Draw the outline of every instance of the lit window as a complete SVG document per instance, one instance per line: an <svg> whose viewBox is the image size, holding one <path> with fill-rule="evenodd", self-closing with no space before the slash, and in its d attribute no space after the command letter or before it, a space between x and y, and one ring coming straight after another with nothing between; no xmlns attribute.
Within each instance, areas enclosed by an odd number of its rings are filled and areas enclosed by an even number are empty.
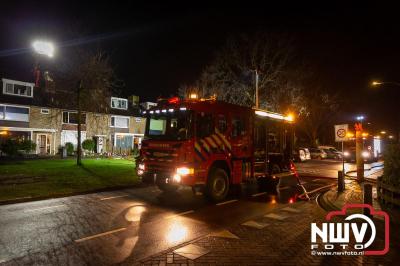
<svg viewBox="0 0 400 266"><path fill-rule="evenodd" d="M111 108L117 109L121 109L126 110L128 109L128 101L127 99L111 97Z"/></svg>
<svg viewBox="0 0 400 266"><path fill-rule="evenodd" d="M6 79L2 79L3 83L3 94L4 94L27 97L33 97L33 90L34 84L25 82L10 80Z"/></svg>
<svg viewBox="0 0 400 266"><path fill-rule="evenodd" d="M25 107L9 106L3 106L1 107L0 108L0 119L8 120L13 121L29 122L29 108Z"/></svg>
<svg viewBox="0 0 400 266"><path fill-rule="evenodd" d="M49 109L43 108L41 110L41 114L49 114L50 113Z"/></svg>
<svg viewBox="0 0 400 266"><path fill-rule="evenodd" d="M5 107L4 106L0 106L0 119L4 119L5 115L4 114Z"/></svg>
<svg viewBox="0 0 400 266"><path fill-rule="evenodd" d="M111 119L111 127L124 128L129 128L129 117L112 116Z"/></svg>
<svg viewBox="0 0 400 266"><path fill-rule="evenodd" d="M63 113L63 117L62 117L64 125L65 124L78 124L78 113L75 111L64 111ZM87 114L83 113L81 115L81 124L86 124L86 115Z"/></svg>

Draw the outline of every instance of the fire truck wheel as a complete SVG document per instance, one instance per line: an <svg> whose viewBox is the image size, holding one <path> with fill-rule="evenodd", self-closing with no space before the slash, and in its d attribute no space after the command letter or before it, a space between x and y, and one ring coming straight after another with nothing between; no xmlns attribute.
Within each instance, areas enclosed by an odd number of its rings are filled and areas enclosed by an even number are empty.
<svg viewBox="0 0 400 266"><path fill-rule="evenodd" d="M281 169L279 165L277 164L273 164L270 171L271 174L277 174L281 173Z"/></svg>
<svg viewBox="0 0 400 266"><path fill-rule="evenodd" d="M229 181L228 176L225 170L218 168L212 169L207 183L207 196L213 201L217 202L222 200L227 196L229 189Z"/></svg>

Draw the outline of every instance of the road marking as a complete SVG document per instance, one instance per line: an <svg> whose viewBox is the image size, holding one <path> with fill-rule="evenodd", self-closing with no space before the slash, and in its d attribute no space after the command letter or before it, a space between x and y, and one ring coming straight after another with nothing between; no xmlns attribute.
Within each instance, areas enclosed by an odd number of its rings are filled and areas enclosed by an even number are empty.
<svg viewBox="0 0 400 266"><path fill-rule="evenodd" d="M238 201L237 199L233 199L235 200L224 201L226 202L217 203L216 205L219 206L231 203Z"/></svg>
<svg viewBox="0 0 400 266"><path fill-rule="evenodd" d="M277 220L281 221L287 218L288 218L288 216L276 214L274 213L268 213L270 214L264 215L264 217Z"/></svg>
<svg viewBox="0 0 400 266"><path fill-rule="evenodd" d="M255 197L260 196L268 193L266 192L260 192L262 193L257 193L252 195L252 197Z"/></svg>
<svg viewBox="0 0 400 266"><path fill-rule="evenodd" d="M193 211L195 210L191 210L187 211L176 214L171 215L166 217L166 219L175 218L173 217L181 216L195 212Z"/></svg>
<svg viewBox="0 0 400 266"><path fill-rule="evenodd" d="M239 237L227 230L223 230L218 232L214 232L210 234L209 235L209 236L216 237L224 238L239 239Z"/></svg>
<svg viewBox="0 0 400 266"><path fill-rule="evenodd" d="M48 209L62 207L67 206L63 204L62 205L58 205L45 207L38 208L25 210L23 211L29 211L27 212L34 211L38 211Z"/></svg>
<svg viewBox="0 0 400 266"><path fill-rule="evenodd" d="M294 208L288 207L286 207L280 210L285 211L293 213L299 213L303 212L299 210Z"/></svg>
<svg viewBox="0 0 400 266"><path fill-rule="evenodd" d="M99 200L102 201L112 199L124 197L130 196L128 195L121 195L119 196L114 196L102 198Z"/></svg>
<svg viewBox="0 0 400 266"><path fill-rule="evenodd" d="M253 220L249 220L251 221L248 221L244 223L242 223L242 225L258 229L262 229L267 226L269 225L266 223L259 223Z"/></svg>
<svg viewBox="0 0 400 266"><path fill-rule="evenodd" d="M95 238L111 234L122 231L126 230L128 228L120 228L118 229L117 229L109 231L94 235L90 236L75 240L76 243L78 243Z"/></svg>

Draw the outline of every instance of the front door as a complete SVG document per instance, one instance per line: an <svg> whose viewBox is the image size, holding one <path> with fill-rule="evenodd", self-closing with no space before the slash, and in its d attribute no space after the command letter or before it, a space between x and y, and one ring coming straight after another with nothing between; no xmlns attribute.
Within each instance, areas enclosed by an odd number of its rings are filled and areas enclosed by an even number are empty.
<svg viewBox="0 0 400 266"><path fill-rule="evenodd" d="M38 138L39 138L38 142L39 148L39 153L42 154L47 154L47 136L43 134L44 135L39 135Z"/></svg>

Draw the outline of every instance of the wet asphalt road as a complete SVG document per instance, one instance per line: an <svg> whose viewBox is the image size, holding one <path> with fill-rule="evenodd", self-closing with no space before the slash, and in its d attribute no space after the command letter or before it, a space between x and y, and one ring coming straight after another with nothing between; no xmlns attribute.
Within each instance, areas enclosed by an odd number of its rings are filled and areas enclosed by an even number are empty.
<svg viewBox="0 0 400 266"><path fill-rule="evenodd" d="M305 176L311 176L331 178L337 178L339 170L342 171L342 161L338 160L333 160L327 159L325 160L312 160L301 163L296 163L296 168L300 175ZM379 162L369 163L365 163L364 165L365 173L365 177L380 169L383 169L383 162ZM351 173L351 172L356 170L356 163L345 163L344 168L345 166L345 173L349 172L349 175L355 175Z"/></svg>
<svg viewBox="0 0 400 266"><path fill-rule="evenodd" d="M200 195L194 195L190 189L182 189L173 194L164 194L153 186L92 194L24 203L0 206L0 264L9 265L29 265L33 264L46 265L96 265L120 263L128 259L139 260L177 245L186 242L232 225L237 224L261 215L284 204L299 200L298 195L302 194L304 190L293 181L294 176L282 180L277 189L268 189L261 191L255 183L243 186L241 195L232 195L225 202L218 204L208 202ZM335 182L331 179L309 178L300 179L308 192Z"/></svg>

